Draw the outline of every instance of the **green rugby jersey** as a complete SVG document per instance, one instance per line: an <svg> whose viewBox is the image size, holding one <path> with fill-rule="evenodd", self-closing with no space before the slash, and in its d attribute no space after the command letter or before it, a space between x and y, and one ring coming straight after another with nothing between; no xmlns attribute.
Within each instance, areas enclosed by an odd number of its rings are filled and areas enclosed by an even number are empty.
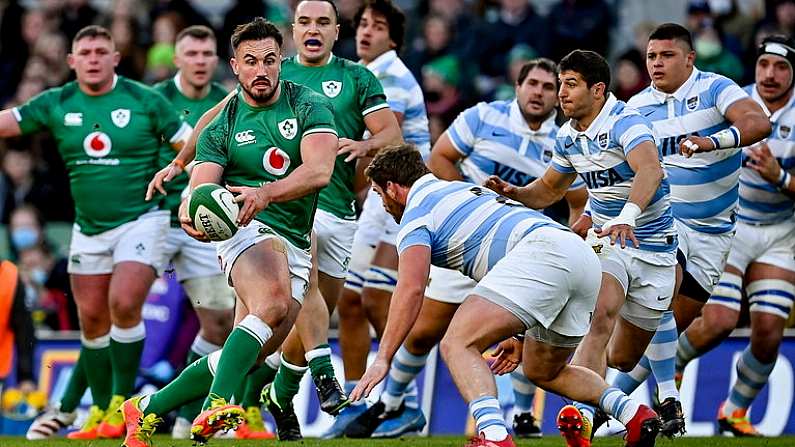
<svg viewBox="0 0 795 447"><path fill-rule="evenodd" d="M158 205L144 200L148 183L160 165L161 141L174 142L186 137L190 130L162 95L150 87L120 76L115 76L112 91L99 96L90 96L81 91L76 81L43 92L12 111L18 121L23 134L48 129L53 135L69 175L71 192L75 203L76 221L80 232L89 236L98 234L134 220Z"/></svg>
<svg viewBox="0 0 795 447"><path fill-rule="evenodd" d="M200 134L197 144L196 162L214 162L224 167L222 185L257 187L262 184L283 179L302 164L301 141L304 136L315 133L337 133L333 108L329 101L306 87L287 81L281 81L281 92L279 98L274 104L263 107L254 107L245 102L240 92L228 102L224 108ZM280 203L273 203L256 215L256 219L267 225L298 248L310 249L310 237L317 201L318 191L297 199Z"/></svg>
<svg viewBox="0 0 795 447"><path fill-rule="evenodd" d="M310 67L302 65L296 56L284 60L281 69L281 78L309 87L330 100L335 112L335 120L340 137L360 141L366 129L364 118L367 114L388 107L381 84L372 72L364 66L352 61L332 55L326 65L317 67ZM321 191L317 207L344 219L355 219L353 182L355 173L356 160L349 162L344 161L348 154L337 157L331 180L328 186Z"/></svg>
<svg viewBox="0 0 795 447"><path fill-rule="evenodd" d="M198 99L189 98L182 93L178 84L178 73L174 78L165 80L153 86L158 91L168 99L176 110L190 126L194 127L201 116L208 110L224 99L227 94L226 90L218 83L211 83L209 92L204 98ZM181 202L182 191L188 186L189 178L186 173L182 173L171 181L163 184L167 194L163 208L171 211L171 227L179 227L178 209ZM161 153L161 167L168 165L174 158L176 154L170 145L164 144Z"/></svg>

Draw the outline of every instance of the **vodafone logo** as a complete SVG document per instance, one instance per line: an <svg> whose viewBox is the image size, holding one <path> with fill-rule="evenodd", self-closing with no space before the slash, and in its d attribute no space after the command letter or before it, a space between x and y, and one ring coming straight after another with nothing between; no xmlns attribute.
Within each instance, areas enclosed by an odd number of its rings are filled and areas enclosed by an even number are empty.
<svg viewBox="0 0 795 447"><path fill-rule="evenodd" d="M102 132L92 132L86 136L83 142L83 146L85 151L89 156L98 158L107 156L111 150L112 144L109 136Z"/></svg>
<svg viewBox="0 0 795 447"><path fill-rule="evenodd" d="M274 175L282 175L286 173L290 165L290 159L288 154L282 150L276 147L270 147L265 153L263 157L263 166L266 171Z"/></svg>

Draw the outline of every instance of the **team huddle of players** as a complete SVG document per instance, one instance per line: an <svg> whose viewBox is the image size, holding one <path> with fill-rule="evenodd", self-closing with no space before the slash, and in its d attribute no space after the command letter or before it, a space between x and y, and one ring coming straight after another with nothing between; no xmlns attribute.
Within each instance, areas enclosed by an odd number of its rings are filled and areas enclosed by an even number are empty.
<svg viewBox="0 0 795 447"><path fill-rule="evenodd" d="M557 63L542 58L527 63L518 75L515 100L481 103L463 112L431 148L422 90L399 57L406 18L389 0L367 0L355 18L358 63L331 54L338 31L337 7L330 0L304 0L297 5L292 32L298 55L283 59L283 37L275 26L261 18L239 26L233 35L231 67L240 84L229 94L211 81L218 61L213 31L192 25L176 37L176 77L151 87L114 75L119 58L108 30L92 25L77 33L67 60L77 80L45 92L20 107L0 112L0 138L48 129L54 135L68 171L77 214L69 256L69 271L81 322L81 354L59 405L35 420L27 439L47 439L74 422L80 398L90 388L93 404L82 427L67 436L72 439L123 438L125 447L147 447L163 415L178 410L173 435L204 443L217 432L231 429L240 440L275 437L263 427L261 404L274 416L279 440L302 439L292 402L305 371L310 370L322 410L337 417L326 437L393 437L425 427L414 380L437 343L478 428L471 446L514 446L497 399L494 375L510 373L516 397L513 436L541 436L531 410L536 385L572 400L558 415L558 426L568 446L590 446L594 431L611 416L625 425L627 446L653 445L658 434L673 436L686 432L678 388L685 365L722 341L738 323L742 302L749 304L753 337L737 364L737 379L717 415L720 432L759 437L746 412L773 369L786 320L795 300L795 170L794 42L779 36L767 37L757 51L756 82L743 90L726 77L696 69L690 33L678 24L663 24L649 35L646 64L653 83L624 104L609 93L610 67L598 53L576 50ZM183 373L155 394L132 397L145 334L140 312L151 283L171 262L202 323ZM206 182L224 185L237 196L240 229L231 239L211 244L191 223L184 200L190 189ZM345 383L336 381L328 343L329 317L338 308ZM627 396L652 373L659 387L656 411ZM565 197L569 210L569 227L542 212ZM375 361L367 367L371 325L380 341ZM385 378L384 392L369 408L363 398ZM609 384L604 379L607 366L621 371ZM481 355L494 344L499 346L488 364ZM367 194L358 220L354 201ZM558 105L567 121L556 125Z"/></svg>

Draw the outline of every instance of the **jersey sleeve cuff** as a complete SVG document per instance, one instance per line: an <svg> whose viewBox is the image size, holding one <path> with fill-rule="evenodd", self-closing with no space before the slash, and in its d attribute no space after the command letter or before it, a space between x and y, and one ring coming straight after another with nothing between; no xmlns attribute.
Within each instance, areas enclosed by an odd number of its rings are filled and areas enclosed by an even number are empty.
<svg viewBox="0 0 795 447"><path fill-rule="evenodd" d="M20 112L18 107L13 107L11 110L11 112L14 117L17 121L17 122L21 122L22 120L22 116Z"/></svg>
<svg viewBox="0 0 795 447"><path fill-rule="evenodd" d="M362 116L365 116L371 113L382 109L389 108L389 105L385 102L373 106L366 109L362 111Z"/></svg>
<svg viewBox="0 0 795 447"><path fill-rule="evenodd" d="M312 134L323 133L329 133L338 136L338 134L336 130L332 128L328 127L316 127L318 128L313 128L308 130L303 133L302 137Z"/></svg>
<svg viewBox="0 0 795 447"><path fill-rule="evenodd" d="M174 135L169 139L169 143L173 144L177 143L181 141L187 142L192 132L193 128L186 122L182 122L180 126Z"/></svg>

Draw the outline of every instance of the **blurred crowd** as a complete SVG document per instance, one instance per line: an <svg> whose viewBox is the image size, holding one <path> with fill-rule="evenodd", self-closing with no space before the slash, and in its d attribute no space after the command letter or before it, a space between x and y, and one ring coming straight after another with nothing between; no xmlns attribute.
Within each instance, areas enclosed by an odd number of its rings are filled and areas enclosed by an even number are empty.
<svg viewBox="0 0 795 447"><path fill-rule="evenodd" d="M395 0L409 17L401 56L423 86L433 142L461 111L479 101L512 98L519 68L530 59L543 56L558 60L573 49L592 49L608 57L614 70L612 90L623 101L649 84L644 58L647 35L656 24L672 21L684 24L693 32L698 68L721 73L743 85L752 82L755 46L767 35L781 33L792 36L795 31L795 0ZM60 85L73 78L65 59L73 36L83 26L97 23L110 29L122 58L117 73L150 84L173 76L174 37L182 28L194 24L208 25L218 32L222 61L229 57L228 39L236 25L258 16L267 17L289 34L292 11L298 0L0 0L0 103L3 109L21 104L47 88ZM0 254L18 263L27 291L26 299L37 326L58 330L77 330L77 319L66 272L65 239L73 213L65 172L52 139L46 134L0 141L0 222L5 234L0 234ZM334 54L357 60L352 22L361 0L337 0L342 25ZM222 63L216 79L231 87L236 83L227 65ZM286 39L288 56L295 53Z"/></svg>

